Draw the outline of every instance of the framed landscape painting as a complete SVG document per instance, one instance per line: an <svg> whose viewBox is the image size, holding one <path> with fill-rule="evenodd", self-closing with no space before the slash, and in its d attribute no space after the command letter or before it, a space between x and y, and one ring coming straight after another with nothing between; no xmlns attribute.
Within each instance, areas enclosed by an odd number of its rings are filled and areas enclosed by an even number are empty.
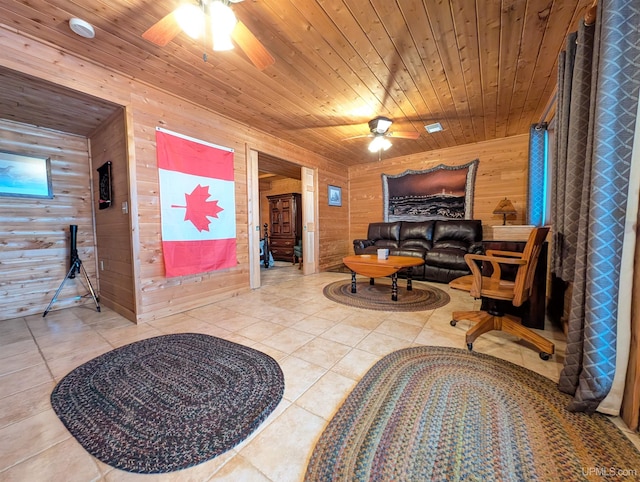
<svg viewBox="0 0 640 482"><path fill-rule="evenodd" d="M8 152L0 151L0 195L18 197L47 198L53 198L51 178L50 159L42 157L29 156Z"/></svg>
<svg viewBox="0 0 640 482"><path fill-rule="evenodd" d="M439 165L433 168L421 171L409 170L397 175L382 174L383 189L384 222L403 221L424 221L434 219L471 219L473 215L473 193L478 159L462 165L458 166Z"/></svg>

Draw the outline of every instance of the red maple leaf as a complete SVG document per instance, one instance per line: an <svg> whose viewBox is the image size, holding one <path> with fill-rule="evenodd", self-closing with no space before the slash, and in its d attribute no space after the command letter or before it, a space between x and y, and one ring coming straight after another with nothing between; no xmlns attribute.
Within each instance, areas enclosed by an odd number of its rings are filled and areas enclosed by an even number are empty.
<svg viewBox="0 0 640 482"><path fill-rule="evenodd" d="M185 198L186 206L173 205L170 207L181 208L186 208L184 221L190 221L200 232L209 230L209 225L211 222L207 217L218 218L218 213L224 210L218 206L218 200L207 201L210 196L209 191L209 186L201 186L199 183L190 194L185 193Z"/></svg>

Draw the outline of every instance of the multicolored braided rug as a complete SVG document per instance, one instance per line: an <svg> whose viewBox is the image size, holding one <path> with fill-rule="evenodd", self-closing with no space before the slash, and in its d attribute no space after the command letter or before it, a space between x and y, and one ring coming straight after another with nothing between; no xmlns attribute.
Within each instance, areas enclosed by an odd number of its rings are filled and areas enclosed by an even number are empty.
<svg viewBox="0 0 640 482"><path fill-rule="evenodd" d="M126 471L140 473L163 473L186 468L208 460L230 449L249 436L275 408L283 397L284 377L279 365L271 357L254 349L204 334L185 333L155 337L121 347L96 358L75 369L58 383L50 398L55 412L70 432L89 453L105 463Z"/></svg>
<svg viewBox="0 0 640 482"><path fill-rule="evenodd" d="M406 291L406 280L398 280L398 301L391 300L391 281L387 278L375 278L375 285L370 285L369 281L357 281L356 286L356 293L351 293L351 281L339 281L328 284L324 287L323 294L330 300L349 306L364 309L383 311L405 312L433 310L447 305L450 300L449 295L444 291L436 287L414 281L412 291Z"/></svg>
<svg viewBox="0 0 640 482"><path fill-rule="evenodd" d="M305 481L443 481L447 480L510 481L640 480L640 453L616 426L603 414L570 413L565 409L570 397L558 391L555 383L529 370L493 357L461 349L441 347L417 347L400 350L387 356L374 365L348 397L322 434L312 454L306 474Z"/></svg>

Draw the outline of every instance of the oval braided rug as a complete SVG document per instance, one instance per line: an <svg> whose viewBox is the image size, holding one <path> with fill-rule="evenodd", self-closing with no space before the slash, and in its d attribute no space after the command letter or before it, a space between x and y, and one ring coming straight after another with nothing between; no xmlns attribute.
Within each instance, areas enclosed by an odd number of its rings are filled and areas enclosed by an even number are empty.
<svg viewBox="0 0 640 482"><path fill-rule="evenodd" d="M104 354L78 367L63 378L52 391L51 400L55 412L70 432L89 453L105 463L123 470L140 473L162 473L186 468L208 460L228 450L250 435L275 408L282 398L284 390L284 376L277 362L267 355L251 348L204 334L187 333L154 337L127 345Z"/></svg>
<svg viewBox="0 0 640 482"><path fill-rule="evenodd" d="M637 480L640 475L640 453L616 426L603 414L572 413L565 410L571 397L559 392L555 383L529 370L493 357L460 349L440 347L416 347L397 351L381 359L357 385L325 429L313 452L306 473L305 481L393 481L456 480L501 481L602 480L602 474L609 480Z"/></svg>
<svg viewBox="0 0 640 482"><path fill-rule="evenodd" d="M375 278L375 285L370 285L369 281L356 281L356 293L351 293L351 281L336 281L325 286L323 292L326 297L332 301L353 307L372 310L405 312L433 310L449 304L450 299L449 294L438 288L424 284L418 284L414 281L412 291L406 291L406 280L398 280L398 301L391 301L391 281L386 278Z"/></svg>

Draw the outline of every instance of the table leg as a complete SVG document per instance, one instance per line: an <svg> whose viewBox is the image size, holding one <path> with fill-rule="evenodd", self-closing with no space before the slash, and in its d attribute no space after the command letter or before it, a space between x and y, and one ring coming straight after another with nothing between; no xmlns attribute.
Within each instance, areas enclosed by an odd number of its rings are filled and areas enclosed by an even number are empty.
<svg viewBox="0 0 640 482"><path fill-rule="evenodd" d="M398 291L397 276L397 272L393 274L392 273L391 279L392 277L392 298L391 296L392 301L397 301L398 297Z"/></svg>
<svg viewBox="0 0 640 482"><path fill-rule="evenodd" d="M409 267L407 271L407 291L412 291L412 267Z"/></svg>
<svg viewBox="0 0 640 482"><path fill-rule="evenodd" d="M374 278L370 278L370 285L374 285Z"/></svg>
<svg viewBox="0 0 640 482"><path fill-rule="evenodd" d="M356 287L356 275L355 271L352 271L351 289L351 293L355 293L357 292Z"/></svg>

